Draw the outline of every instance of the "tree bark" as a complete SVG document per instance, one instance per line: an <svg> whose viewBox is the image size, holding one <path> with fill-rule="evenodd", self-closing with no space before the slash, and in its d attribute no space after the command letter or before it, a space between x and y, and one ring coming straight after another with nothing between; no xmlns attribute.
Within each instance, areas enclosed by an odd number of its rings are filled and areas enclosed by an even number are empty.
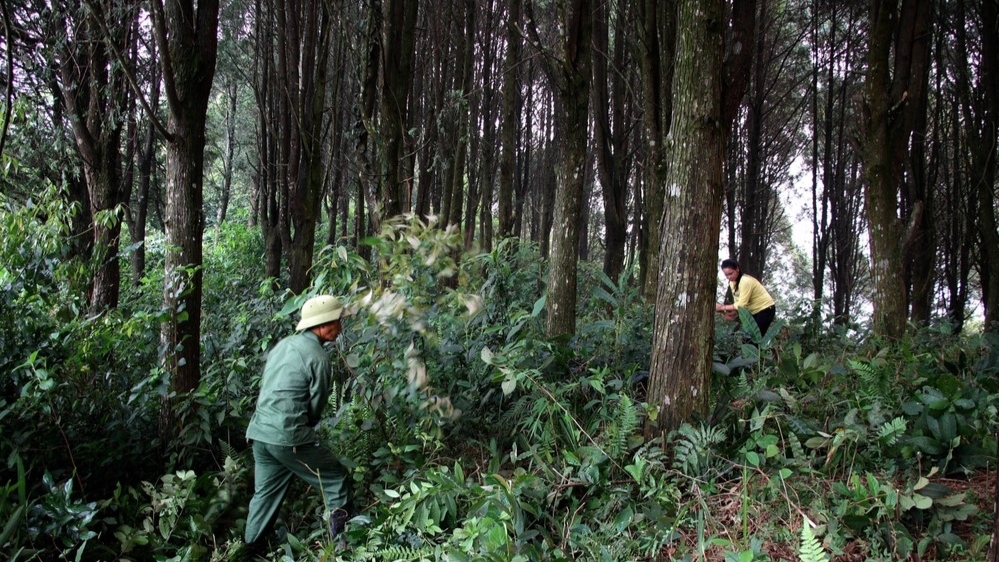
<svg viewBox="0 0 999 562"><path fill-rule="evenodd" d="M516 178L517 142L519 123L520 94L519 89L519 73L522 39L519 31L522 0L508 0L508 7L506 28L506 57L504 65L500 141L500 152L498 191L498 237L503 238L514 235L514 189Z"/></svg>
<svg viewBox="0 0 999 562"><path fill-rule="evenodd" d="M380 178L380 217L387 218L407 212L410 206L408 187L412 182L404 176L408 125L408 106L413 74L412 70L414 54L416 28L419 4L419 0L383 0L383 10L381 78L383 88L380 103L380 152L379 159L384 171Z"/></svg>
<svg viewBox="0 0 999 562"><path fill-rule="evenodd" d="M999 91L999 40L994 31L999 11L996 0L981 0L978 4L981 11L981 27L977 30L981 38L980 65L976 74L972 65L968 46L966 8L963 1L958 3L957 47L960 70L956 73L960 108L969 140L968 147L971 157L971 167L969 196L975 203L978 238L978 269L981 280L982 298L985 310L985 329L995 331L999 326L999 224L996 217L994 189L997 175L999 154Z"/></svg>
<svg viewBox="0 0 999 562"><path fill-rule="evenodd" d="M611 51L609 39L609 4L599 3L595 9L594 28L594 48L592 97L594 137L597 167L604 212L604 243L605 247L603 272L616 284L623 268L627 238L631 154L630 137L630 116L626 112L625 95L630 88L624 78L626 72L624 61L625 50L624 31L620 23L616 24L614 45ZM616 23L626 19L626 14L620 13L613 19ZM612 59L614 72L607 72Z"/></svg>
<svg viewBox="0 0 999 562"><path fill-rule="evenodd" d="M712 362L716 268L723 196L724 128L721 109L724 9L723 0L681 0L679 7L678 26L679 34L674 85L673 125L668 138L667 150L671 164L666 183L666 208L661 221L662 232L660 278L657 294L648 395L649 404L658 408L658 421L646 427L649 434L673 429L696 412L704 413L708 405Z"/></svg>
<svg viewBox="0 0 999 562"><path fill-rule="evenodd" d="M273 43L277 58L274 68L278 74L271 80L282 86L277 90L280 124L279 133L278 170L284 171L279 178L280 210L279 225L282 248L287 255L289 288L293 293L302 293L310 284L309 272L312 266L317 226L321 215L321 204L325 178L322 155L328 133L325 110L329 48L332 35L330 16L323 3L296 0L271 3L271 8L276 14L276 26L273 31Z"/></svg>
<svg viewBox="0 0 999 562"><path fill-rule="evenodd" d="M238 83L233 80L225 85L226 102L225 125L225 145L222 160L222 182L216 214L216 224L220 225L225 221L231 197L231 191L233 179L236 149L236 115L238 95Z"/></svg>
<svg viewBox="0 0 999 562"><path fill-rule="evenodd" d="M165 221L166 241L164 294L163 310L167 313L161 332L163 354L162 362L170 376L171 396L182 396L196 389L200 382L200 339L203 272L202 238L204 226L203 191L206 112L216 66L219 0L153 0L153 22L159 52L168 110L166 169L167 200ZM172 400L165 400L160 434L166 444L174 435Z"/></svg>
<svg viewBox="0 0 999 562"><path fill-rule="evenodd" d="M660 2L656 0L644 0L638 4L637 31L638 64L641 75L643 122L645 133L645 172L641 197L643 212L639 214L639 282L647 301L655 301L659 280L659 265L660 221L663 213L666 179L669 163L666 153L666 141L672 123L673 99L672 91L677 28L677 2Z"/></svg>
<svg viewBox="0 0 999 562"><path fill-rule="evenodd" d="M900 338L905 331L910 293L906 281L906 248L921 220L925 203L917 202L912 206L907 227L899 215L899 194L902 178L902 169L913 125L907 114L925 112L925 88L919 88L929 53L928 19L931 13L929 0L902 0L901 12L897 0L871 0L869 19L870 25L863 147L867 189L865 197L870 228L871 268L874 284L874 313L873 324L875 333L890 339ZM894 47L894 71L889 67Z"/></svg>
<svg viewBox="0 0 999 562"><path fill-rule="evenodd" d="M591 79L593 12L593 6L590 0L569 0L555 9L561 18L557 25L562 29L556 57L546 70L555 90L555 138L560 139L561 152L556 165L556 189L554 203L546 307L546 333L551 338L569 337L575 333L577 286L577 266L579 251L579 215L586 178L588 115Z"/></svg>
<svg viewBox="0 0 999 562"><path fill-rule="evenodd" d="M132 94L127 85L123 61L114 61L115 53L123 56L129 49L135 29L136 11L125 3L105 0L97 6L103 14L116 16L99 20L87 10L75 6L58 4L62 30L70 39L61 43L60 70L62 82L60 90L72 128L76 146L82 160L83 177L88 190L90 233L96 266L90 286L89 304L92 311L98 312L118 306L121 274L118 256L122 216L119 206L127 202L128 192L123 181L122 136Z"/></svg>

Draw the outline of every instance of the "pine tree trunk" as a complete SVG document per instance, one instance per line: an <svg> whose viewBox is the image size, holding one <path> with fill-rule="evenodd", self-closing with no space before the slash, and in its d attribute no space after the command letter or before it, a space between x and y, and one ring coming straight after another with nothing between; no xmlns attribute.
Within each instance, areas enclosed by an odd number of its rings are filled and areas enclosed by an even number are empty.
<svg viewBox="0 0 999 562"><path fill-rule="evenodd" d="M380 110L380 162L384 168L380 183L381 218L393 217L409 210L409 202L406 194L404 177L408 123L408 110L415 42L415 34L419 4L419 0L383 0L382 46L384 51L382 70L382 92Z"/></svg>
<svg viewBox="0 0 999 562"><path fill-rule="evenodd" d="M204 225L203 192L206 112L216 65L219 4L217 0L154 0L153 11L155 31L159 48L169 112L166 164L167 203L165 220L166 242L164 296L163 309L168 313L161 330L164 368L171 374L170 385L171 396L183 396L197 388L200 381L200 342L202 282L202 238ZM169 423L173 416L171 401L164 401L161 419L161 436L166 444L175 434L176 427Z"/></svg>
<svg viewBox="0 0 999 562"><path fill-rule="evenodd" d="M724 128L721 121L721 79L724 21L724 0L681 0L678 21L679 37L673 93L674 97L673 122L667 145L671 167L667 175L665 209L661 224L660 264L648 396L649 404L659 409L657 427L647 426L648 433L673 429L696 412L704 412L708 406L712 360L716 268L723 196Z"/></svg>
<svg viewBox="0 0 999 562"><path fill-rule="evenodd" d="M498 237L503 238L514 235L514 189L516 178L516 159L519 99L519 69L522 62L520 58L521 49L520 20L522 0L509 0L506 28L506 59L504 65L500 141L500 154L498 188Z"/></svg>
<svg viewBox="0 0 999 562"><path fill-rule="evenodd" d="M613 54L609 52L609 6L601 4L597 6L594 27L594 49L608 56L596 56L593 60L593 82L592 91L595 152L604 212L605 244L603 271L615 284L623 269L627 237L630 154L629 132L625 126L626 121L624 97L626 87L623 77L624 41L615 41ZM616 14L614 21L621 22L626 14ZM608 72L609 59L615 62L613 72ZM615 31L619 36L624 30L618 25Z"/></svg>
<svg viewBox="0 0 999 562"><path fill-rule="evenodd" d="M905 331L910 293L907 281L908 266L905 258L907 249L920 225L926 201L915 201L906 217L899 217L899 195L903 165L910 146L910 136L915 125L913 116L925 111L925 87L921 87L928 55L930 5L928 0L903 0L900 13L897 0L875 0L871 2L868 63L863 154L867 179L866 201L870 230L871 270L874 281L874 333L893 339L901 337ZM888 68L893 57L895 68Z"/></svg>
<svg viewBox="0 0 999 562"><path fill-rule="evenodd" d="M646 159L641 208L636 213L640 218L640 257L639 280L642 291L648 301L655 301L659 279L659 264L660 222L663 212L668 161L665 148L672 120L673 102L672 90L677 26L677 3L654 0L645 0L638 4L639 12L637 31L638 61L642 78L643 122L645 131Z"/></svg>
<svg viewBox="0 0 999 562"><path fill-rule="evenodd" d="M550 231L552 240L546 303L546 331L550 338L570 336L575 333L577 264L579 252L579 217L586 175L588 137L587 132L591 72L592 4L590 0L571 0L566 7L565 38L561 47L561 64L549 71L556 88L556 107L555 138L561 139L563 151L556 166L556 188L553 213L553 227Z"/></svg>

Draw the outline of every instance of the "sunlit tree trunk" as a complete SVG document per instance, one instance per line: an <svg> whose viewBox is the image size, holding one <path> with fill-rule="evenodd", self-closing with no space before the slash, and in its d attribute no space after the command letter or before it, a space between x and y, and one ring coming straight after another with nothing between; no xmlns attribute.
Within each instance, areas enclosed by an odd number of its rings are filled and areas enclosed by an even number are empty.
<svg viewBox="0 0 999 562"><path fill-rule="evenodd" d="M661 223L660 264L648 394L648 403L658 409L658 421L646 428L648 432L665 431L676 427L696 412L704 412L708 406L712 358L717 259L723 196L724 131L721 108L721 85L724 21L724 0L680 0L678 21L679 36L674 83L673 125L668 138L667 149L671 165L666 178L666 207Z"/></svg>

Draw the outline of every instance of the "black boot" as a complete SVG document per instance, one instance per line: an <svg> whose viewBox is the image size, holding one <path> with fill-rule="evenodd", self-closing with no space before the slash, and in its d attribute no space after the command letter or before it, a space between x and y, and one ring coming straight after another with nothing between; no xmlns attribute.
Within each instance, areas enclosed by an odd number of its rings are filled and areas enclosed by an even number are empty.
<svg viewBox="0 0 999 562"><path fill-rule="evenodd" d="M233 562L254 562L258 560L263 560L268 548L266 541L262 540L254 541L256 542L244 544L233 557Z"/></svg>
<svg viewBox="0 0 999 562"><path fill-rule="evenodd" d="M346 523L350 517L347 511L341 508L337 508L330 513L329 523L330 533L332 538L335 539L344 532Z"/></svg>

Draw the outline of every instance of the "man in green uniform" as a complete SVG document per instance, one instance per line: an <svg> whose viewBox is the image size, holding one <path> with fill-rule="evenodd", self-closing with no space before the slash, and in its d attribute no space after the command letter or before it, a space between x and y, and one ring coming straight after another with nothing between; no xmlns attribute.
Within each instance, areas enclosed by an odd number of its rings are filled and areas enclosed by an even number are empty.
<svg viewBox="0 0 999 562"><path fill-rule="evenodd" d="M260 553L264 550L265 537L274 525L281 505L294 476L298 476L322 493L325 506L330 514L330 530L334 537L343 531L348 517L345 507L349 499L349 487L346 471L329 450L319 444L315 428L331 393L332 362L323 347L323 343L335 341L342 331L341 319L347 314L342 302L334 296L323 295L311 298L303 305L296 333L282 340L268 353L255 410L245 435L252 444L255 466L255 485L246 522L244 540L248 553Z"/></svg>

